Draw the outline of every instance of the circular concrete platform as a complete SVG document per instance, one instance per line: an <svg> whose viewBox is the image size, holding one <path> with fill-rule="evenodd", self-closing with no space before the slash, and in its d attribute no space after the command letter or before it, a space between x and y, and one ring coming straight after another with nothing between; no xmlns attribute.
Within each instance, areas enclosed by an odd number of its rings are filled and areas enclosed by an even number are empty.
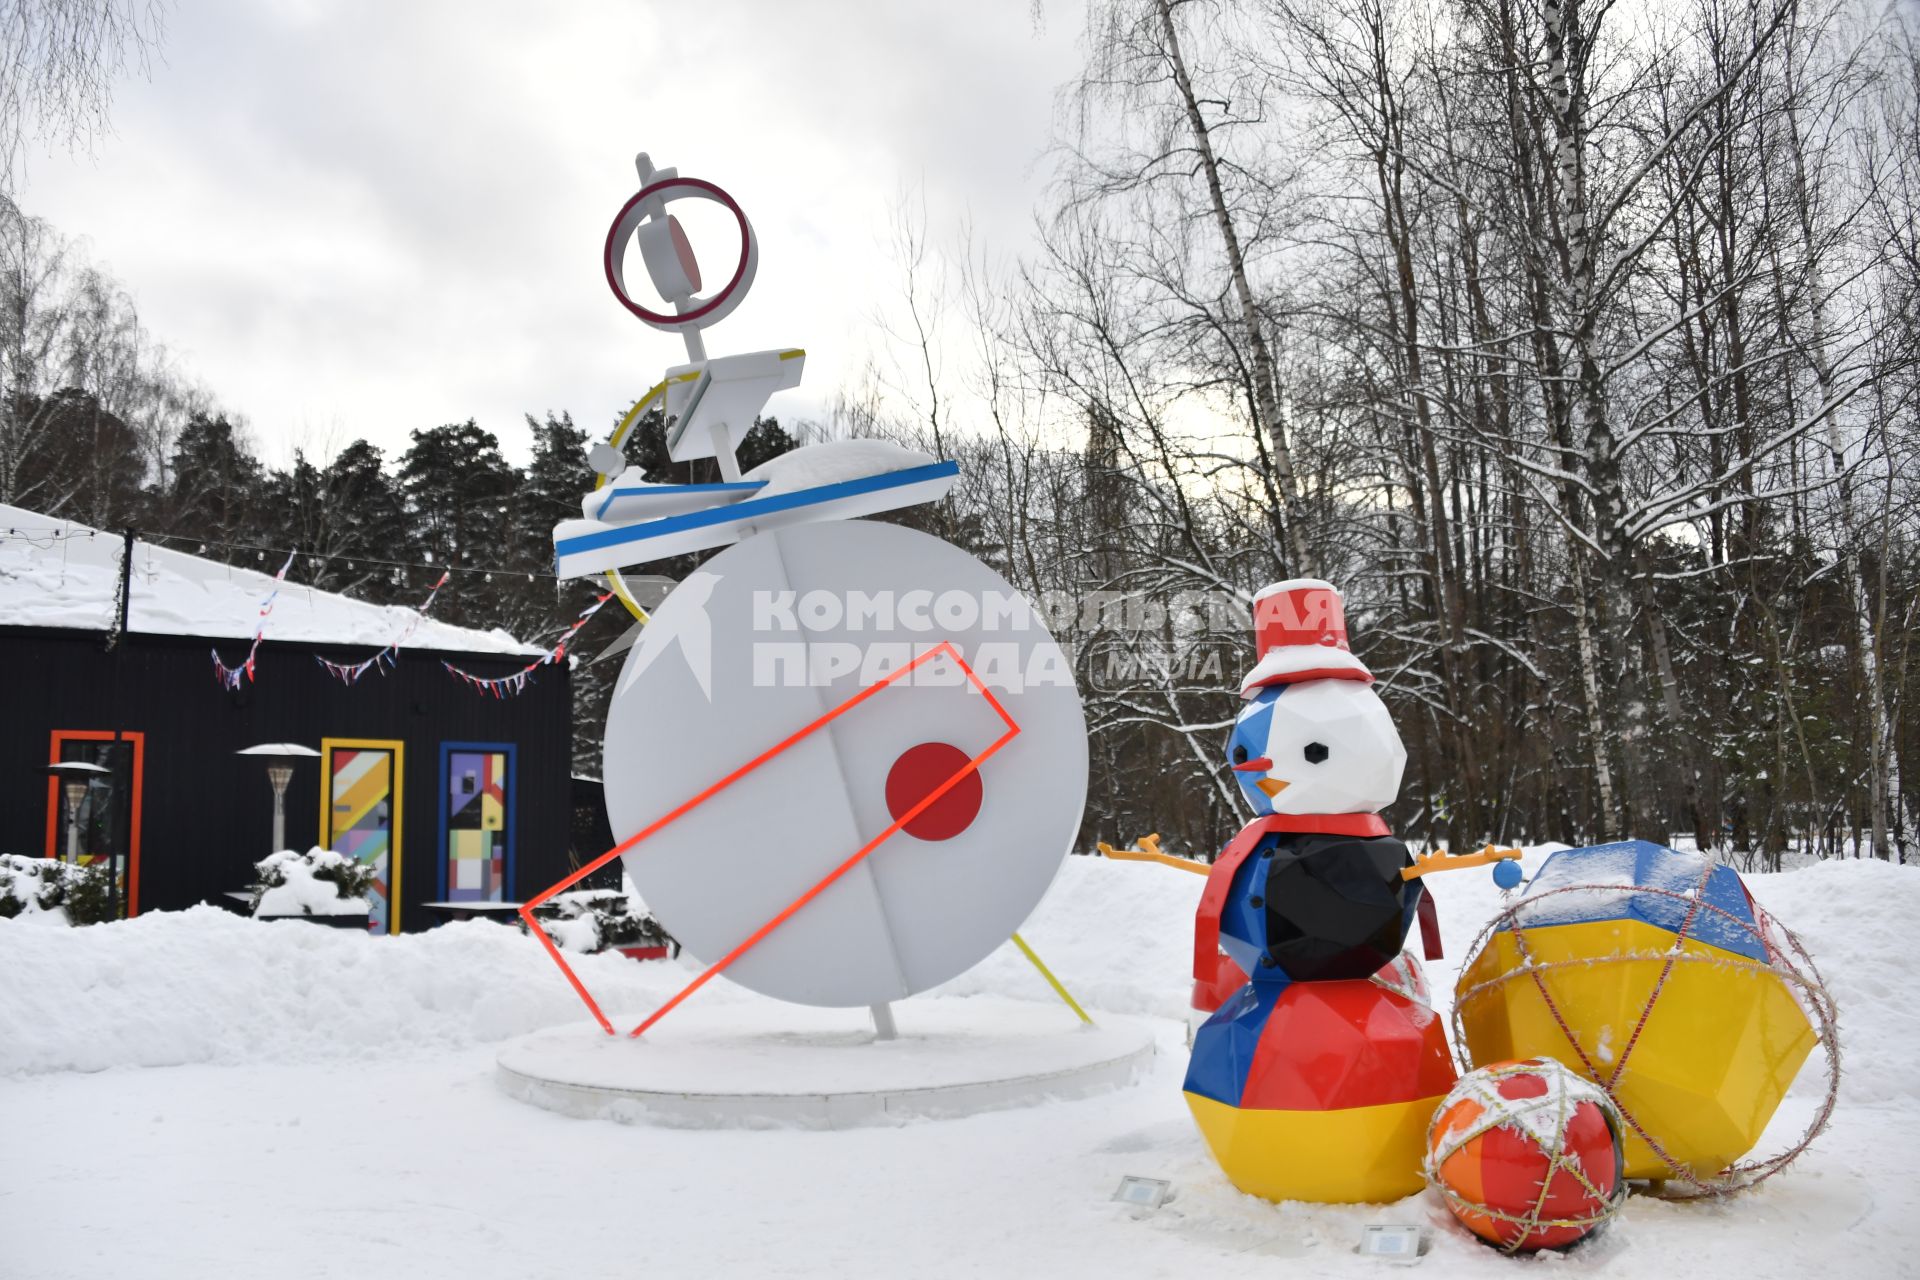
<svg viewBox="0 0 1920 1280"><path fill-rule="evenodd" d="M1082 1097L1128 1085L1149 1065L1155 1051L1155 1029L1145 1021L1101 1015L1096 1026L1083 1025L1063 1006L974 997L918 999L893 1005L898 1039L878 1041L865 1009L828 1009L764 1002L678 1009L640 1040L607 1035L593 1024L533 1034L505 1045L497 1056L497 1081L505 1093L521 1101L570 1116L694 1128L842 1128L919 1118L947 1118L1050 1100Z"/></svg>

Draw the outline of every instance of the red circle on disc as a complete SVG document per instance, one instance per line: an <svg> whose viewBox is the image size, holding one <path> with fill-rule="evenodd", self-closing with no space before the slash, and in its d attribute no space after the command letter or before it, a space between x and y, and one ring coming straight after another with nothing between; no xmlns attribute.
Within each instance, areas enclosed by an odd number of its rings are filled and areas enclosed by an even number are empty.
<svg viewBox="0 0 1920 1280"><path fill-rule="evenodd" d="M968 766L969 754L947 743L930 742L912 747L898 757L889 771L885 786L885 799L890 816L897 821L932 792ZM952 838L968 828L980 812L984 789L978 770L974 768L926 808L903 825L904 832L921 840L938 841Z"/></svg>

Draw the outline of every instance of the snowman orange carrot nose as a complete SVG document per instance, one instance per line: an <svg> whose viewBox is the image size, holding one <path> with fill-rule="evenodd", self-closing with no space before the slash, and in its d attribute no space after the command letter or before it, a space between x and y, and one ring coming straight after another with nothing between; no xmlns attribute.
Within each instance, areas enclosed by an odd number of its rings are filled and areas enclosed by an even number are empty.
<svg viewBox="0 0 1920 1280"><path fill-rule="evenodd" d="M1230 766L1234 771L1249 773L1265 773L1274 766L1271 757L1260 757ZM1276 796L1290 784L1286 781L1266 777L1255 779L1254 785L1271 799Z"/></svg>

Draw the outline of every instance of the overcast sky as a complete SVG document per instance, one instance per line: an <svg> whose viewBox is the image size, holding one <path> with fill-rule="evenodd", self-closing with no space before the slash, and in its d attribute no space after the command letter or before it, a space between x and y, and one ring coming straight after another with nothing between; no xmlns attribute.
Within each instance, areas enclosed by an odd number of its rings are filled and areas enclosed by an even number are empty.
<svg viewBox="0 0 1920 1280"><path fill-rule="evenodd" d="M1074 71L1081 5L1053 0L1038 30L1028 0L783 0L529 4L522 0L179 0L149 79L130 75L117 89L113 131L85 155L33 155L20 203L75 237L133 293L147 327L229 408L245 416L272 462L364 437L397 452L411 429L474 417L524 457L522 413L566 409L595 433L683 354L679 339L641 327L609 295L598 262L608 222L635 188L634 151L725 187L743 204L762 245L758 281L748 302L708 336L711 354L797 344L810 352L804 386L773 406L787 416L819 415L877 342L871 319L897 288L886 250L889 209L904 185L923 183L930 224L942 235L970 215L979 241L1010 253L1025 247L1057 85ZM711 282L736 250L724 242L701 254Z"/></svg>

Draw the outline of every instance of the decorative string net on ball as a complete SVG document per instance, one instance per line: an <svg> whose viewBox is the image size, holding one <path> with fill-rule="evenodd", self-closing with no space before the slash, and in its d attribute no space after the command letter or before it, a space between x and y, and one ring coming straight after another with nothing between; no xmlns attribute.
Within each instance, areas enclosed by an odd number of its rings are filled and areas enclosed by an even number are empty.
<svg viewBox="0 0 1920 1280"><path fill-rule="evenodd" d="M1838 1092L1839 1054L1835 1006L1801 940L1756 905L1735 872L1704 857L1635 841L1556 853L1534 878L1526 893L1492 918L1474 942L1455 991L1454 1041L1464 1066L1531 1057L1555 1057L1599 1086L1622 1116L1627 1177L1674 1183L1690 1193L1723 1194L1754 1185L1794 1160L1828 1124ZM1801 1066L1816 1045L1825 1048L1825 1093L1805 1131L1779 1154L1745 1162Z"/></svg>
<svg viewBox="0 0 1920 1280"><path fill-rule="evenodd" d="M1581 1240L1617 1213L1627 1194L1621 1150L1619 1112L1601 1089L1550 1058L1487 1065L1463 1075L1440 1105L1429 1128L1423 1173L1462 1224L1486 1241L1508 1252L1567 1247Z"/></svg>

